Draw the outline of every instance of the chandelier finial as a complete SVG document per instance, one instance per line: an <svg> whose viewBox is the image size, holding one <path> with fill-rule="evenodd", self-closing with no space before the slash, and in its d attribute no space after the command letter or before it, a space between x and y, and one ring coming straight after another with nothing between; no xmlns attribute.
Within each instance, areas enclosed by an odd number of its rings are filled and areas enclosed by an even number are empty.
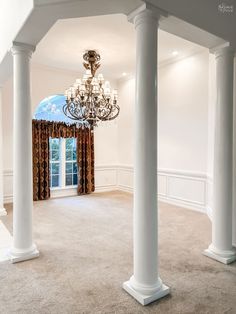
<svg viewBox="0 0 236 314"><path fill-rule="evenodd" d="M83 63L83 64L86 70L87 69L91 70L91 73L93 77L94 77L97 70L100 66L100 62L99 62L101 58L99 54L94 50L89 50L84 53L83 58L86 62Z"/></svg>

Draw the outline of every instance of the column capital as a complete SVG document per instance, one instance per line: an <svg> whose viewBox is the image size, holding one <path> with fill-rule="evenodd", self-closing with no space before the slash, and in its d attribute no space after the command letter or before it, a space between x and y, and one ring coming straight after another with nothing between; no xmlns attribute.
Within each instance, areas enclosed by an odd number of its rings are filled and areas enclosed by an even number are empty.
<svg viewBox="0 0 236 314"><path fill-rule="evenodd" d="M234 58L235 52L235 50L229 45L222 45L220 46L215 47L211 49L210 48L210 52L214 54L216 58L220 58L218 57L229 55L227 56L232 56L232 58Z"/></svg>
<svg viewBox="0 0 236 314"><path fill-rule="evenodd" d="M12 55L20 54L24 54L29 56L30 58L32 55L32 54L35 50L35 46L23 43L15 42L13 42L13 45L11 49Z"/></svg>
<svg viewBox="0 0 236 314"><path fill-rule="evenodd" d="M133 11L128 14L128 21L135 24L135 26L144 20L146 21L149 20L155 20L158 24L158 22L162 16L165 17L169 16L167 15L169 14L165 11L147 2L145 3Z"/></svg>

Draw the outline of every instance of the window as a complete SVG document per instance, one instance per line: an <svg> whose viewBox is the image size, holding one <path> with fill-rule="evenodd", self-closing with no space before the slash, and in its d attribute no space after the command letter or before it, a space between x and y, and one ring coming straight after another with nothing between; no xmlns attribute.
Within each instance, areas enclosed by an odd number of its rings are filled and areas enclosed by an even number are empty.
<svg viewBox="0 0 236 314"><path fill-rule="evenodd" d="M60 139L50 139L50 177L51 187L59 187L60 185L60 161Z"/></svg>
<svg viewBox="0 0 236 314"><path fill-rule="evenodd" d="M50 138L50 187L56 189L76 186L78 184L77 173L77 167L76 144L76 139L72 138L66 138L54 139ZM40 120L44 120L58 122L65 122L70 124L71 120L63 113L63 107L66 102L65 96L59 94L50 96L42 100L37 107L34 115L34 119Z"/></svg>
<svg viewBox="0 0 236 314"><path fill-rule="evenodd" d="M66 139L66 182L66 186L71 185L77 185L77 163L76 144L76 140L73 138L68 138L70 139Z"/></svg>
<svg viewBox="0 0 236 314"><path fill-rule="evenodd" d="M41 120L53 121L58 122L62 122L71 123L71 121L63 112L63 107L66 102L66 99L64 95L53 95L46 98L41 101L37 107L34 115L34 119Z"/></svg>
<svg viewBox="0 0 236 314"><path fill-rule="evenodd" d="M76 142L76 138L66 138L54 139L50 138L50 179L51 185L50 183L51 188L63 188L67 187L76 186L78 182L77 175L77 163Z"/></svg>

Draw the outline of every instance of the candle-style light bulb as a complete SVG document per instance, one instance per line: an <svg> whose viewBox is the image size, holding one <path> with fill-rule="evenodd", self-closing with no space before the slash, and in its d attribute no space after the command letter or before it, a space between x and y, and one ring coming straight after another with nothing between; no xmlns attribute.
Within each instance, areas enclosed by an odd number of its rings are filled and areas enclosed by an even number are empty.
<svg viewBox="0 0 236 314"><path fill-rule="evenodd" d="M117 101L118 97L118 92L115 88L113 91L113 99Z"/></svg>
<svg viewBox="0 0 236 314"><path fill-rule="evenodd" d="M105 81L104 88L109 88L110 90L110 82L109 81Z"/></svg>
<svg viewBox="0 0 236 314"><path fill-rule="evenodd" d="M103 74L99 74L98 77L99 84L100 82L101 84L104 80Z"/></svg>

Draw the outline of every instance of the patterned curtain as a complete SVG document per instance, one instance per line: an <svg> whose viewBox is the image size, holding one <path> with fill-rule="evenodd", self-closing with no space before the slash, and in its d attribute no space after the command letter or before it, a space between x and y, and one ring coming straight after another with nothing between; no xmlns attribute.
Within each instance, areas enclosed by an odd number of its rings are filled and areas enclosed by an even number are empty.
<svg viewBox="0 0 236 314"><path fill-rule="evenodd" d="M37 121L33 120L32 127L33 152L33 201L48 199L50 196L50 177L49 168L50 170L49 163L49 129L47 124L42 121Z"/></svg>
<svg viewBox="0 0 236 314"><path fill-rule="evenodd" d="M49 138L68 138L75 137L77 140L77 155L78 177L78 194L87 194L92 192L95 190L94 177L94 139L93 130L86 128L78 128L75 124L71 125L61 122L52 122L41 120L33 120L32 125L33 153L33 197L34 201L48 199L50 196L50 171L49 148Z"/></svg>
<svg viewBox="0 0 236 314"><path fill-rule="evenodd" d="M66 123L62 122L47 122L49 130L50 137L55 138L73 138L71 137L77 138L78 136L79 130L76 125L77 124L67 125ZM81 130L83 131L82 128Z"/></svg>
<svg viewBox="0 0 236 314"><path fill-rule="evenodd" d="M78 176L78 193L81 194L87 194L92 192L95 190L94 169L94 135L93 130L89 129L80 129L78 134L77 141L77 154Z"/></svg>

